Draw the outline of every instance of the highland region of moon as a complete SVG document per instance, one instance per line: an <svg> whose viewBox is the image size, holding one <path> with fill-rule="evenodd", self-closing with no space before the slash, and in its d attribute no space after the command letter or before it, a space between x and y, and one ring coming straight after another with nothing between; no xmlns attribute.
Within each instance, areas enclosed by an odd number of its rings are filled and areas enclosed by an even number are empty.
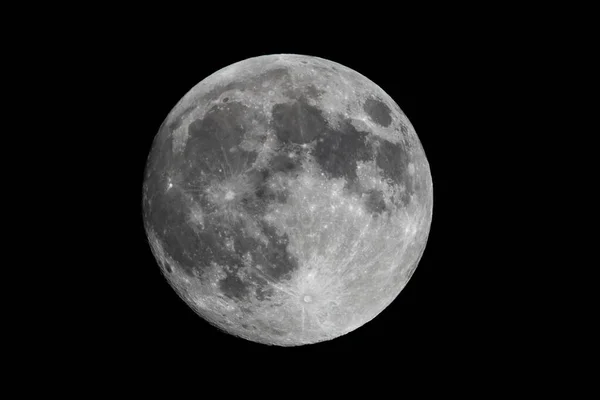
<svg viewBox="0 0 600 400"><path fill-rule="evenodd" d="M377 85L359 73L340 64L317 57L283 54L246 59L217 71L192 88L171 110L155 137L147 164L143 189L143 211L145 227L151 248L168 281L192 309L213 325L229 333L255 342L285 346L294 346L330 340L353 331L378 315L398 296L413 274L425 248L432 219L433 189L429 165L417 133L398 105Z"/></svg>

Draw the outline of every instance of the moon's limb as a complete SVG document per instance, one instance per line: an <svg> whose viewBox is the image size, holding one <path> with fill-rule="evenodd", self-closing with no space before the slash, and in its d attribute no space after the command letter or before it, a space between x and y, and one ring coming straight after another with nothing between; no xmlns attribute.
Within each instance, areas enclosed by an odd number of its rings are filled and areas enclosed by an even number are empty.
<svg viewBox="0 0 600 400"><path fill-rule="evenodd" d="M432 216L432 186L429 165L411 123L387 94L364 76L337 63L313 57L290 55L275 55L249 59L220 70L192 88L174 108L159 131L148 164L144 193L145 225L154 254L179 294L202 316L224 330L257 342L282 345L297 345L328 340L354 330L376 316L399 294L417 265L427 239Z"/></svg>

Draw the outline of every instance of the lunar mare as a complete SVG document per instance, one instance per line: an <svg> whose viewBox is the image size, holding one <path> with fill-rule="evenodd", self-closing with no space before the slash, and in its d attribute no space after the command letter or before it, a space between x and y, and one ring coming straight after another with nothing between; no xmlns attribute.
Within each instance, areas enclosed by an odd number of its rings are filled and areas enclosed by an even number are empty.
<svg viewBox="0 0 600 400"><path fill-rule="evenodd" d="M168 281L192 309L215 326L237 336L260 343L291 346L327 341L352 331L374 318L396 298L412 275L425 248L432 218L433 190L429 165L412 124L392 99L381 88L357 72L339 64L316 57L281 54L248 59L219 70L191 89L170 112L155 138L147 165L143 191L144 222L151 248Z"/></svg>

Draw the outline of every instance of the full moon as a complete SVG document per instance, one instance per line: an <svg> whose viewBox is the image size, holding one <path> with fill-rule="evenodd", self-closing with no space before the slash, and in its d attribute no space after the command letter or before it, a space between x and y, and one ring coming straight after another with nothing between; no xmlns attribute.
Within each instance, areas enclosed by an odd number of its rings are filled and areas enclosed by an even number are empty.
<svg viewBox="0 0 600 400"><path fill-rule="evenodd" d="M251 58L223 68L196 84L170 111L156 135L148 158L143 185L143 216L150 247L168 282L196 313L216 327L249 341L282 346L296 346L331 340L361 327L383 311L403 290L416 268L425 248L432 220L433 188L429 165L416 131L398 105L379 86L361 74L335 62L312 56L281 54Z"/></svg>

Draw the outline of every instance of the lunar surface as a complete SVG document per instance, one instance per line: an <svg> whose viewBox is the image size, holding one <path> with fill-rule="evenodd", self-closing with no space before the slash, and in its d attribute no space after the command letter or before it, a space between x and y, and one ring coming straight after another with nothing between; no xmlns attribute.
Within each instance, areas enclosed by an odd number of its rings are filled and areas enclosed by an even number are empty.
<svg viewBox="0 0 600 400"><path fill-rule="evenodd" d="M189 91L170 112L155 138L147 164L143 189L143 212L146 231L153 252L167 280L192 309L216 327L250 341L283 346L294 346L330 340L351 332L374 318L396 298L410 279L425 248L432 219L433 189L428 161L413 126L399 107L380 87L362 75L338 63L315 57L283 54L257 57L235 63L209 76Z"/></svg>

